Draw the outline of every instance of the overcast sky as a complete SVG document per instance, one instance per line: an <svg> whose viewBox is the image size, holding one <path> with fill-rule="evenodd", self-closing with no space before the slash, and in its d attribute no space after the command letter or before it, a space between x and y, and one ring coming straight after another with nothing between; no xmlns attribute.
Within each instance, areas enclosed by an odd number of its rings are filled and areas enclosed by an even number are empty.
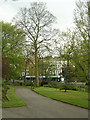
<svg viewBox="0 0 90 120"><path fill-rule="evenodd" d="M55 27L59 28L61 30L66 29L68 26L69 28L73 26L73 11L75 7L75 1L77 0L19 0L15 2L16 1L8 0L0 0L0 21L2 21L2 20L6 22L12 22L12 19L17 13L21 7L29 7L31 2L41 1L47 3L47 7L50 12L55 16L56 16L57 20L57 25Z"/></svg>

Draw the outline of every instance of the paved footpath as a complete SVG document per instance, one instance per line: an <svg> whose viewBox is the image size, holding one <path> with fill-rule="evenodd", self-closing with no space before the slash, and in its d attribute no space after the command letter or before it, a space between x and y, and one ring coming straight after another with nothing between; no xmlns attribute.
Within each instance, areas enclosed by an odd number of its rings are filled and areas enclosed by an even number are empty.
<svg viewBox="0 0 90 120"><path fill-rule="evenodd" d="M32 91L28 88L20 87L16 87L15 91L16 95L26 102L27 106L23 107L13 108L3 108L2 113L3 118L88 118L88 111L89 110L85 109L71 105L57 101L53 100L49 98L47 98L36 93Z"/></svg>

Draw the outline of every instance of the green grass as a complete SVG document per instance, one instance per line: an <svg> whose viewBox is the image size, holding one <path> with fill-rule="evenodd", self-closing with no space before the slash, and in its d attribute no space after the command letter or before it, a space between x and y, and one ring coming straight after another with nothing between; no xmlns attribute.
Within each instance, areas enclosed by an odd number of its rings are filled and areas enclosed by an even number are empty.
<svg viewBox="0 0 90 120"><path fill-rule="evenodd" d="M88 93L86 92L75 91L71 90L67 90L67 92L64 92L64 90L60 91L59 89L56 90L55 88L43 87L38 87L40 88L35 88L34 91L42 95L53 99L67 103L81 107L86 108L88 108Z"/></svg>
<svg viewBox="0 0 90 120"><path fill-rule="evenodd" d="M9 101L2 102L2 107L8 108L7 107L9 108L12 107L19 107L27 105L26 104L26 103L15 95L15 91L14 87L10 87L10 88L7 92L7 97Z"/></svg>

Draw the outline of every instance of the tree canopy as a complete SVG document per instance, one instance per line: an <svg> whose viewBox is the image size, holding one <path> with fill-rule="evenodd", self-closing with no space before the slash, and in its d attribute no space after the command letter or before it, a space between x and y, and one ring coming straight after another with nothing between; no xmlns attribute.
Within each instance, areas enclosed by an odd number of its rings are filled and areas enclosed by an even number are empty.
<svg viewBox="0 0 90 120"><path fill-rule="evenodd" d="M67 32L62 32L62 39L63 39L65 43L63 48L64 54L62 54L63 58L65 59L62 59L68 61L69 59L71 66L72 64L74 68L75 67L76 80L78 79L80 81L88 81L88 60L89 62L88 57L88 46L89 48L88 39L89 41L88 36L88 28L89 30L88 25L88 6L87 1L83 0L85 1L82 1L80 0L76 2L76 9L74 11L74 20L75 26L74 30L72 30L68 29Z"/></svg>
<svg viewBox="0 0 90 120"><path fill-rule="evenodd" d="M23 46L25 42L25 37L24 33L22 29L18 29L15 25L13 25L10 23L6 23L2 22L2 64L3 62L2 67L3 74L2 72L3 78L7 79L13 78L17 77L15 78L19 77L22 71L23 57ZM5 77L6 75L7 77L7 78ZM9 78L8 77L9 74Z"/></svg>

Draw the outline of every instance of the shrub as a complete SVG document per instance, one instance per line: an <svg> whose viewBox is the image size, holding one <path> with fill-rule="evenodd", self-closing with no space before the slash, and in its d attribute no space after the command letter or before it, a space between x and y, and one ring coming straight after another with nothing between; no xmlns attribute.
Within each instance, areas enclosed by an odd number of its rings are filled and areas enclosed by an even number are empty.
<svg viewBox="0 0 90 120"><path fill-rule="evenodd" d="M15 85L13 86L20 86L20 84L21 83L17 82L12 83Z"/></svg>
<svg viewBox="0 0 90 120"><path fill-rule="evenodd" d="M78 85L67 83L68 84L62 83L61 83L59 87L60 90L64 89L68 90L72 90L79 91L88 92L88 86L82 85Z"/></svg>
<svg viewBox="0 0 90 120"><path fill-rule="evenodd" d="M50 87L48 86L50 85L47 84L43 85L43 87Z"/></svg>
<svg viewBox="0 0 90 120"><path fill-rule="evenodd" d="M48 85L49 87L58 88L60 87L60 83L56 82L49 82Z"/></svg>
<svg viewBox="0 0 90 120"><path fill-rule="evenodd" d="M78 85L70 83L65 83L67 84L63 83L53 82L48 82L48 84L45 84L42 86L46 87L59 88L61 90L66 90L64 89L69 90L79 91L88 92L88 86L86 85Z"/></svg>
<svg viewBox="0 0 90 120"><path fill-rule="evenodd" d="M81 91L86 92L84 91L88 91L88 86L82 85L81 85L69 84L71 83L67 84L67 89L70 90Z"/></svg>
<svg viewBox="0 0 90 120"><path fill-rule="evenodd" d="M28 86L34 86L34 82L30 81L26 81L28 82L23 83L23 85Z"/></svg>
<svg viewBox="0 0 90 120"><path fill-rule="evenodd" d="M76 85L75 87L77 91L89 92L88 91L88 86L82 85Z"/></svg>
<svg viewBox="0 0 90 120"><path fill-rule="evenodd" d="M10 81L4 80L2 81L2 85L12 85L14 84Z"/></svg>
<svg viewBox="0 0 90 120"><path fill-rule="evenodd" d="M43 80L40 84L40 86L42 86L48 84L48 82L44 81Z"/></svg>
<svg viewBox="0 0 90 120"><path fill-rule="evenodd" d="M68 90L76 90L75 85L73 84L68 84L67 87Z"/></svg>
<svg viewBox="0 0 90 120"><path fill-rule="evenodd" d="M8 88L9 90L9 86L4 84L2 86L2 99L3 101L8 100L6 95L7 93Z"/></svg>
<svg viewBox="0 0 90 120"><path fill-rule="evenodd" d="M59 88L61 90L65 89L65 87L66 87L64 83L60 83Z"/></svg>

